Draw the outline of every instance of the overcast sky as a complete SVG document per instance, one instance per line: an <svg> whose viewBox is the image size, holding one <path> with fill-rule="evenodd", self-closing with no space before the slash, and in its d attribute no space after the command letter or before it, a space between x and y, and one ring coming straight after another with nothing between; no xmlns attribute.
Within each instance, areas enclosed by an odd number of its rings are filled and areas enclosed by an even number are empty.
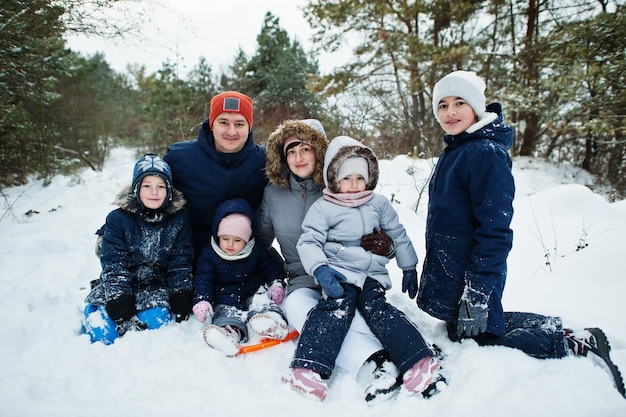
<svg viewBox="0 0 626 417"><path fill-rule="evenodd" d="M140 38L127 38L114 41L92 38L71 36L67 38L69 48L89 56L99 52L104 53L106 61L118 72L124 72L129 64L143 64L149 73L161 68L163 62L168 60L173 63L177 62L183 74L196 66L201 56L205 57L217 74L232 63L239 46L250 56L254 52L256 45L256 38L262 27L265 14L268 10L280 18L280 26L287 31L291 39L298 39L307 53L312 47L310 39L313 32L304 18L300 7L306 4L307 0L158 0L162 7L148 8L146 16L138 17L141 30ZM318 59L322 70L329 65L324 59Z"/></svg>

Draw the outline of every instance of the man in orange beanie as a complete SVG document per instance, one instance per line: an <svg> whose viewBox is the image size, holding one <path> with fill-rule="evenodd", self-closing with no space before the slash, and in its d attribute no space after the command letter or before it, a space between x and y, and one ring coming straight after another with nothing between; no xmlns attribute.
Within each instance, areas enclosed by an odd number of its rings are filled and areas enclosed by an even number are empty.
<svg viewBox="0 0 626 417"><path fill-rule="evenodd" d="M215 147L218 152L229 153L239 152L245 145L248 135L251 131L253 119L253 113L252 100L247 96L235 91L229 91L216 95L211 100L209 123L209 127L213 131L215 142Z"/></svg>
<svg viewBox="0 0 626 417"><path fill-rule="evenodd" d="M214 96L211 100L209 123L210 127L213 128L213 124L216 118L224 112L239 113L244 117L251 128L253 124L253 104L251 98L241 93L234 91L227 91Z"/></svg>
<svg viewBox="0 0 626 417"><path fill-rule="evenodd" d="M254 143L252 131L253 119L253 102L251 98L237 91L226 91L212 97L209 117L203 122L196 140L179 142L170 145L163 159L169 164L172 171L174 185L185 197L190 212L195 254L194 267L202 248L210 242L212 231L211 221L218 206L226 199L241 197L247 200L254 210L259 207L264 189L268 182L265 173L265 147Z"/></svg>

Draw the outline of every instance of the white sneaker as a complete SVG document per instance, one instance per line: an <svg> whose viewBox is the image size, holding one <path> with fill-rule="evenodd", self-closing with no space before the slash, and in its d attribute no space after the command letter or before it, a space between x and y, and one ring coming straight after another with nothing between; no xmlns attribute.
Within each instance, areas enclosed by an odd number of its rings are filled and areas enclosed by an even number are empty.
<svg viewBox="0 0 626 417"><path fill-rule="evenodd" d="M238 331L230 326L221 327L211 324L204 329L203 334L204 340L209 346L222 352L229 357L235 356L239 353L240 347L240 341L241 337Z"/></svg>
<svg viewBox="0 0 626 417"><path fill-rule="evenodd" d="M258 334L273 339L284 340L288 333L288 327L285 321L278 313L272 312L266 312L262 313L258 313L254 315L249 319L248 324L252 330Z"/></svg>

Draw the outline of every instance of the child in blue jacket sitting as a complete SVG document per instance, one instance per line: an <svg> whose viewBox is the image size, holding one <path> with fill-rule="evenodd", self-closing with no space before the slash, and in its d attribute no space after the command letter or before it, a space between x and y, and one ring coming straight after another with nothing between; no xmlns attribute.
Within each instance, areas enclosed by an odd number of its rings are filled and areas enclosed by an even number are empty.
<svg viewBox="0 0 626 417"><path fill-rule="evenodd" d="M194 280L193 312L200 322L212 317L212 323L205 328L203 334L208 345L223 352L226 356L234 356L239 352L240 344L248 340L247 324L258 334L268 338L283 340L287 335L287 321L279 306L284 298L284 270L281 264L273 258L269 249L264 245L255 243L253 231L255 227L255 215L250 205L243 197L227 200L218 206L213 221L213 235L210 243L203 248L200 255ZM257 294L260 289L267 295Z"/></svg>

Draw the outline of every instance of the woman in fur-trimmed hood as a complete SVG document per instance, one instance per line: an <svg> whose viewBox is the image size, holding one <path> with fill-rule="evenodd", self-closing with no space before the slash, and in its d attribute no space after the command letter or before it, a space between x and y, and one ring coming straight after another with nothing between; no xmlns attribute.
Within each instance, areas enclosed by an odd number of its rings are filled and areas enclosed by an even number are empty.
<svg viewBox="0 0 626 417"><path fill-rule="evenodd" d="M308 119L304 120L286 120L269 136L266 148L266 174L270 183L265 189L258 217L258 239L270 247L275 238L279 241L289 279L287 294L298 288L316 287L313 278L307 275L302 266L296 250L296 244L301 232L300 226L308 208L321 196L324 185L322 173L324 157L328 144L323 126L317 119ZM287 158L287 152L292 153L294 173L290 168Z"/></svg>
<svg viewBox="0 0 626 417"><path fill-rule="evenodd" d="M396 263L403 270L402 291L408 292L410 298L415 298L417 291L417 255L396 211L385 196L374 191L378 180L378 161L371 150L349 136L338 136L331 141L325 155L324 172L326 187L323 191L323 198L319 199L309 208L302 224L302 233L297 244L297 250L305 270L316 278L324 294L309 313L290 366L292 370L291 378L286 380L296 389L316 387L317 391L305 391L324 399L326 395L325 379L330 378L356 312L360 313L370 330L382 344L402 377L402 383L409 395L421 394L432 381L437 381L436 370L439 366L438 360L433 357L434 352L415 326L405 315L386 300L385 292L393 286L386 267L389 259L365 249L361 244L362 236L375 230L382 230L393 239L396 245ZM366 391L366 400L381 392L372 387Z"/></svg>
<svg viewBox="0 0 626 417"><path fill-rule="evenodd" d="M290 171L286 160L286 156L284 150L286 142L289 147L289 139L294 137L299 138L301 142L307 143L311 145L317 161L323 161L326 150L328 145L325 131L321 123L315 119L300 120L288 120L284 122L269 136L266 148L266 174L271 184L275 184L281 186L289 186L289 177ZM323 168L321 164L316 164L314 171L311 177L314 183L323 187L323 181L322 172Z"/></svg>
<svg viewBox="0 0 626 417"><path fill-rule="evenodd" d="M317 119L284 121L270 136L266 148L266 175L271 183L265 189L258 215L257 238L267 245L272 245L275 238L278 242L288 276L287 297L282 305L291 326L301 332L309 310L317 303L321 295L321 290L314 278L305 271L296 249L297 242L302 232L301 224L310 206L321 197L324 188L323 171L323 163L328 144L324 128ZM356 377L363 365L370 360L377 360L372 369L392 369L384 367L386 355L381 344L373 335L358 313L337 360L337 366ZM378 234L368 241L385 251L389 251L389 245L382 244L380 239L387 236ZM379 381L377 386L384 390L386 386ZM381 371L375 371L375 375L386 375ZM395 375L390 379L395 384Z"/></svg>
<svg viewBox="0 0 626 417"><path fill-rule="evenodd" d="M108 214L104 228L100 258L102 269L98 285L94 287L86 299L84 327L92 340L110 343L130 329L156 328L170 321L172 314L179 320L185 318L191 310L193 248L189 216L183 195L171 186L171 172L168 165L156 155L146 155L135 163L132 185L124 188L113 203L119 207Z"/></svg>

